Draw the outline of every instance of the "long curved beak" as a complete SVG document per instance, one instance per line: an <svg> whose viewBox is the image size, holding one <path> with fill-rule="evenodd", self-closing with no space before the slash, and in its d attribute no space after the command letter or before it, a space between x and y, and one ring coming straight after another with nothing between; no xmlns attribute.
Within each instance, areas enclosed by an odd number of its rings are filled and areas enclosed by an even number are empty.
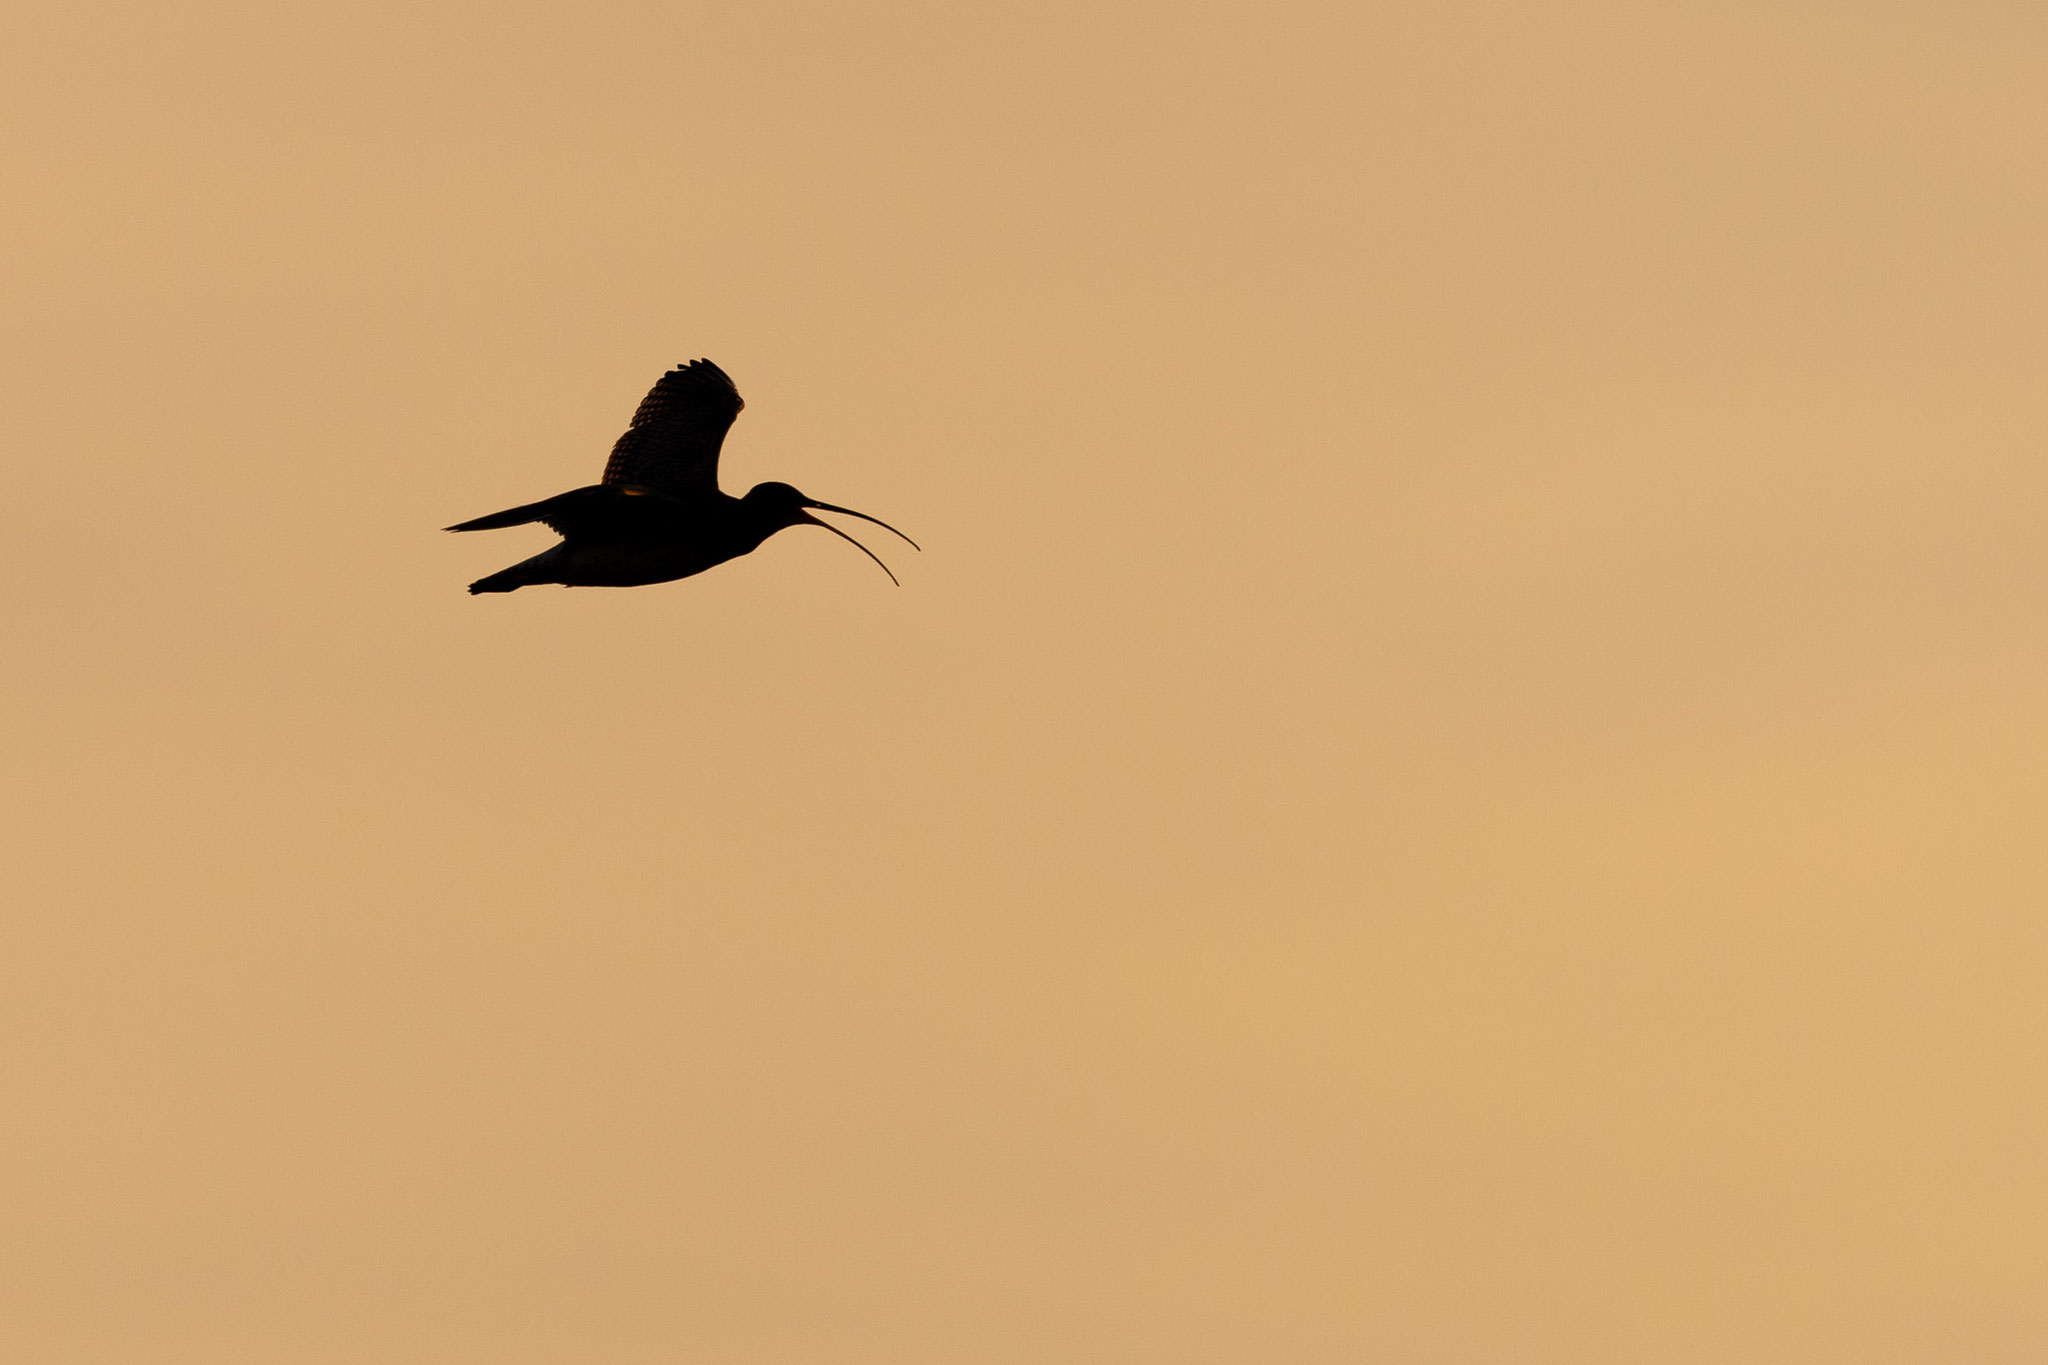
<svg viewBox="0 0 2048 1365"><path fill-rule="evenodd" d="M904 540L915 549L922 550L917 544L906 535L895 528L877 518L847 508L815 501L807 500L804 505L808 507L853 516L883 527Z"/></svg>
<svg viewBox="0 0 2048 1365"><path fill-rule="evenodd" d="M853 544L881 567L894 584L900 587L900 582L886 564L867 547L855 538L829 523L803 512L802 521L807 524L816 525L828 530ZM827 510L842 511L846 509L830 508L823 504L811 504ZM862 514L854 513L857 517Z"/></svg>

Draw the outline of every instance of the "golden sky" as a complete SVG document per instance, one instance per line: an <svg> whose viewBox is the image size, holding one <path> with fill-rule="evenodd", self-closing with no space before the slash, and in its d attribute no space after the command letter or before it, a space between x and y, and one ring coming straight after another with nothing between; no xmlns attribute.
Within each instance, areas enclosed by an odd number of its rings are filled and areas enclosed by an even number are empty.
<svg viewBox="0 0 2048 1365"><path fill-rule="evenodd" d="M2034 1362L2048 1357L2048 587L2046 13L1992 1L1121 4L23 3L0 20L0 327L7 531L0 539L0 1358L44 1362L767 1365L1349 1365L1353 1362ZM640 396L665 367L702 354L730 371L749 404L726 445L726 487L775 478L902 526L926 552L874 540L905 586L815 529L678 585L466 596L464 584L550 543L540 527L456 538L437 527L593 481Z"/></svg>

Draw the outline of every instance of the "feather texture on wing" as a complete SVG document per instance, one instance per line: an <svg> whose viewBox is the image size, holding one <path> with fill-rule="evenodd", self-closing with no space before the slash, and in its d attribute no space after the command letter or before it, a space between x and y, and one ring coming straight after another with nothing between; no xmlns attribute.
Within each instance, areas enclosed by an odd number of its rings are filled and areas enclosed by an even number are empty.
<svg viewBox="0 0 2048 1365"><path fill-rule="evenodd" d="M636 411L630 427L615 443L601 483L649 488L679 498L701 497L717 491L717 463L724 436L744 406L731 379L709 359L698 359L668 372L654 385Z"/></svg>

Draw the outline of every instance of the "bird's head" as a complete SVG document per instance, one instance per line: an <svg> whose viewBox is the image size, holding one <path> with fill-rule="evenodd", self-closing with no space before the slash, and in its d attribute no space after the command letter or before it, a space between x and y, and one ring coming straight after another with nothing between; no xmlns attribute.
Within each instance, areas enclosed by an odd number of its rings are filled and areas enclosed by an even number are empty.
<svg viewBox="0 0 2048 1365"><path fill-rule="evenodd" d="M810 499L793 486L779 482L763 482L752 487L741 501L776 529L802 524L820 526L853 543L878 564L894 583L898 581L885 563L863 544L838 528L809 514L812 508L857 517L883 527L918 549L916 543L892 526L864 513Z"/></svg>

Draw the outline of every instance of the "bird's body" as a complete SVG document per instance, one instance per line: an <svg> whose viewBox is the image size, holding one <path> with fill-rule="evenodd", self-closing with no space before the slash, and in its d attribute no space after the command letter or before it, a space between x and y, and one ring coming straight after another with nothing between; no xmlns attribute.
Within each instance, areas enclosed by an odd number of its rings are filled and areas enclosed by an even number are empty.
<svg viewBox="0 0 2048 1365"><path fill-rule="evenodd" d="M727 375L708 360L699 360L666 373L639 407L631 426L615 445L602 482L447 528L454 531L484 530L534 523L544 523L564 538L557 546L470 585L470 593L508 592L526 585L635 586L678 580L753 551L776 531L792 525L815 524L852 539L809 513L810 508L846 513L901 532L865 514L813 501L786 483L762 483L738 499L717 489L716 464L723 436L744 405Z"/></svg>
<svg viewBox="0 0 2048 1365"><path fill-rule="evenodd" d="M477 530L535 522L545 523L565 538L557 546L473 585L473 592L507 591L530 584L552 583L570 586L640 586L685 578L756 549L782 525L761 514L764 509L718 491L697 501L680 499L642 489L593 485L450 529Z"/></svg>

